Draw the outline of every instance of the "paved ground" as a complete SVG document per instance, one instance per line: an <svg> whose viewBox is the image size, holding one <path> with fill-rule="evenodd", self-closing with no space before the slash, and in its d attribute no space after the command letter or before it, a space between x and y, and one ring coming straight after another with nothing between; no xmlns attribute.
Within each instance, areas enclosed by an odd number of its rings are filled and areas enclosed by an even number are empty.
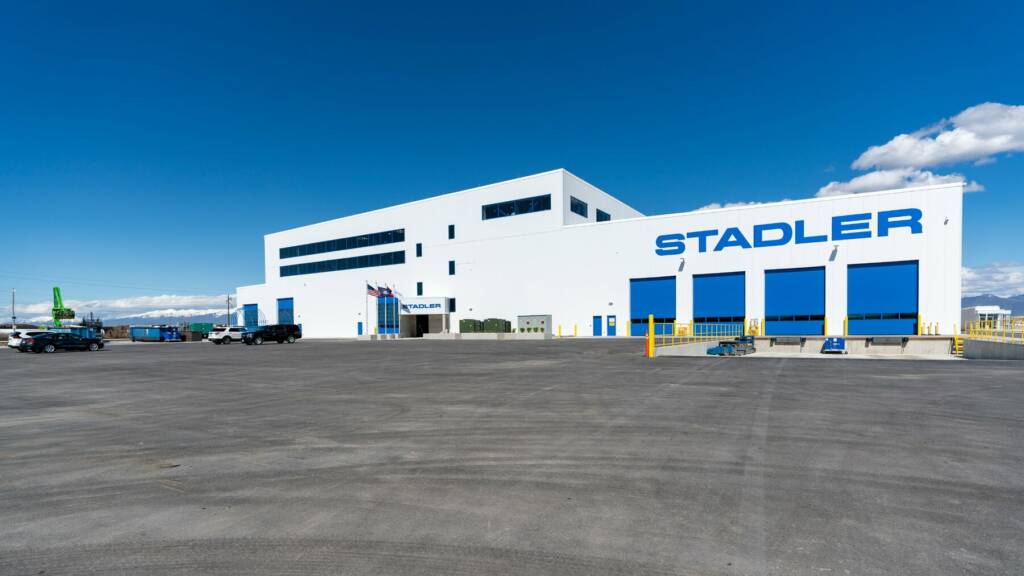
<svg viewBox="0 0 1024 576"><path fill-rule="evenodd" d="M626 575L1021 574L1024 570L1024 368L1020 363L685 358L641 359L637 342L591 340L582 342L360 342L218 347L206 344L114 345L104 352L31 355L0 352L0 574L468 574Z"/></svg>

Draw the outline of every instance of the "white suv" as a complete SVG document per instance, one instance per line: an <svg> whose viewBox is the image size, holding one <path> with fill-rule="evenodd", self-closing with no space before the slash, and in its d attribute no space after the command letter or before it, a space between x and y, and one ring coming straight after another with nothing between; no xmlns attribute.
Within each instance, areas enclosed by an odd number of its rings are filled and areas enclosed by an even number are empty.
<svg viewBox="0 0 1024 576"><path fill-rule="evenodd" d="M229 344L233 342L241 342L243 329L242 327L234 326L230 327L218 326L208 335L208 340L218 345L223 344Z"/></svg>
<svg viewBox="0 0 1024 576"><path fill-rule="evenodd" d="M40 334L44 334L46 331L15 331L10 333L8 337L7 346L18 351L22 351L19 346L22 339L24 338L33 337Z"/></svg>

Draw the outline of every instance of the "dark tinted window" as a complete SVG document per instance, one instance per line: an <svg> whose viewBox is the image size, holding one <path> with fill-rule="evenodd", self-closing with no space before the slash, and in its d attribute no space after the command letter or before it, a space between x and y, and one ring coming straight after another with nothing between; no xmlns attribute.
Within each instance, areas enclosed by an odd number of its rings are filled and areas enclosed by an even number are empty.
<svg viewBox="0 0 1024 576"><path fill-rule="evenodd" d="M506 201L482 206L482 219L485 220L529 213L550 210L551 204L550 195L538 196Z"/></svg>
<svg viewBox="0 0 1024 576"><path fill-rule="evenodd" d="M422 257L422 244L417 242L416 247L416 256L418 257Z"/></svg>
<svg viewBox="0 0 1024 576"><path fill-rule="evenodd" d="M596 218L597 222L603 222L611 220L611 215L599 209L596 209Z"/></svg>
<svg viewBox="0 0 1024 576"><path fill-rule="evenodd" d="M416 288L417 292L417 296L422 296L423 294L423 283L421 282L417 282Z"/></svg>
<svg viewBox="0 0 1024 576"><path fill-rule="evenodd" d="M455 237L455 226L456 225L452 224L448 226L448 238L450 239L454 239Z"/></svg>
<svg viewBox="0 0 1024 576"><path fill-rule="evenodd" d="M448 264L448 274L450 275L454 275L455 273L455 261L449 261Z"/></svg>
<svg viewBox="0 0 1024 576"><path fill-rule="evenodd" d="M318 254L322 253L401 242L406 238L404 229L393 230L318 242L279 249L279 255L281 259Z"/></svg>
<svg viewBox="0 0 1024 576"><path fill-rule="evenodd" d="M570 196L570 210L574 213L586 218L588 215L588 207L587 203L580 200L574 197Z"/></svg>
<svg viewBox="0 0 1024 576"><path fill-rule="evenodd" d="M335 271L340 271L360 268L384 266L405 263L405 252L401 251L391 252L308 263L282 266L280 268L280 276L283 277Z"/></svg>

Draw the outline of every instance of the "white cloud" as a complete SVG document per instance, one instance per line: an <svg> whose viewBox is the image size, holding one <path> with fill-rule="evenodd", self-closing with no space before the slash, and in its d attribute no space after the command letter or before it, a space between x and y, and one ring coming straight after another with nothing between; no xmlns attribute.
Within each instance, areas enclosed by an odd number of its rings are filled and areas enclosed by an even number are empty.
<svg viewBox="0 0 1024 576"><path fill-rule="evenodd" d="M694 210L696 211L710 210L717 209L734 207L758 205L763 202L751 201L749 202L732 202L722 203L714 202L700 207Z"/></svg>
<svg viewBox="0 0 1024 576"><path fill-rule="evenodd" d="M1009 263L1007 264L993 264L988 266L973 268L963 267L962 272L962 291L965 296L984 294L994 294L998 296L1006 297L1024 293L1024 264L1018 263Z"/></svg>
<svg viewBox="0 0 1024 576"><path fill-rule="evenodd" d="M1024 106L1014 106L989 102L967 108L958 114L914 133L897 135L886 143L868 148L850 166L855 169L872 171L847 181L834 181L819 189L815 196L820 197L964 181L966 192L981 191L984 187L974 181L967 181L960 173L936 174L924 168L969 162L977 166L995 163L997 154L1024 151Z"/></svg>
<svg viewBox="0 0 1024 576"><path fill-rule="evenodd" d="M900 134L884 144L870 147L852 164L852 168L864 170L870 169L921 168L975 161L983 163L992 161L997 154L1024 150L1024 106L1013 106L988 102L968 108L950 119L945 119L930 127L911 134Z"/></svg>
<svg viewBox="0 0 1024 576"><path fill-rule="evenodd" d="M848 181L833 181L819 189L815 196L822 197L895 189L916 186L921 186L966 181L962 175L955 173L943 175L935 174L930 171L910 168L897 168L899 169L878 170L856 177ZM965 191L971 192L984 190L983 186L974 181L966 182Z"/></svg>
<svg viewBox="0 0 1024 576"><path fill-rule="evenodd" d="M226 295L169 295L143 296L113 299L83 300L65 300L63 305L74 310L79 318L92 312L96 317L141 318L164 316L191 316L224 312ZM19 305L17 309L19 316L28 316L30 321L39 322L51 319L52 301L45 301Z"/></svg>

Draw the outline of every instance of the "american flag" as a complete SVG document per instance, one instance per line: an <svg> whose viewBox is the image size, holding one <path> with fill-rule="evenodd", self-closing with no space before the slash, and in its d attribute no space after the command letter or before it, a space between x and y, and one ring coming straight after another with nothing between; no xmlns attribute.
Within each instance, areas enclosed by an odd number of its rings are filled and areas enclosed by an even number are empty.
<svg viewBox="0 0 1024 576"><path fill-rule="evenodd" d="M377 286L377 290L379 294L379 297L394 297L391 289L387 287L383 287Z"/></svg>
<svg viewBox="0 0 1024 576"><path fill-rule="evenodd" d="M376 298L378 298L381 296L379 288L375 288L369 284L366 285L367 290L367 294Z"/></svg>

